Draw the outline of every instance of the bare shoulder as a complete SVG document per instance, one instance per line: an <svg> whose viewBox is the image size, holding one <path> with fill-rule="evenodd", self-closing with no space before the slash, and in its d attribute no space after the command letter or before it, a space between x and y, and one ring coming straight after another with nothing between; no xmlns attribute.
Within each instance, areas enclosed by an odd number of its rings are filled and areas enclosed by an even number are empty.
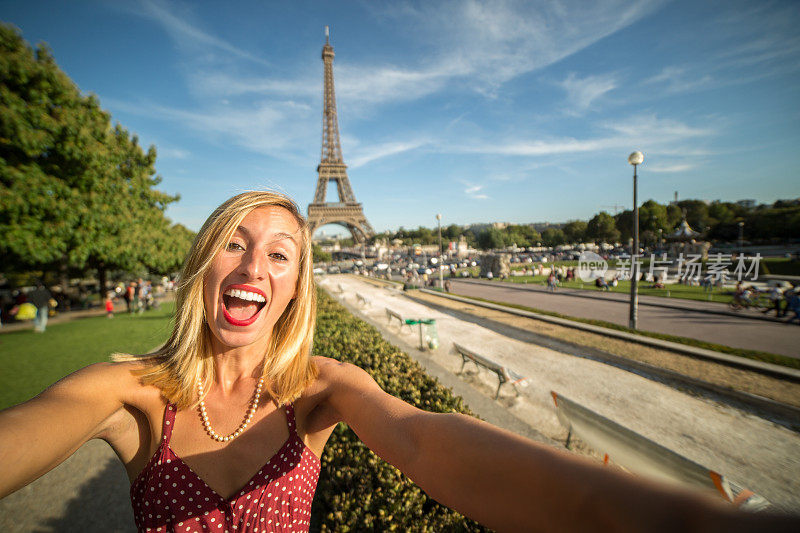
<svg viewBox="0 0 800 533"><path fill-rule="evenodd" d="M54 384L53 387L74 387L78 385L94 385L100 388L106 388L111 389L129 384L136 380L134 376L134 372L142 368L141 363L135 362L98 362L82 368L66 376Z"/></svg>
<svg viewBox="0 0 800 533"><path fill-rule="evenodd" d="M312 359L318 370L317 378L307 387L302 396L295 404L298 416L298 422L307 432L312 434L319 431L325 432L341 420L341 415L334 406L344 391L352 390L357 387L356 382L365 380L374 383L367 373L355 365L325 357L317 356Z"/></svg>
<svg viewBox="0 0 800 533"><path fill-rule="evenodd" d="M41 395L61 397L67 396L88 399L96 398L120 404L139 404L143 394L149 396L147 389L153 388L143 386L136 373L144 368L141 362L100 362L89 365L66 376L46 389Z"/></svg>
<svg viewBox="0 0 800 533"><path fill-rule="evenodd" d="M326 357L316 356L314 362L319 370L319 374L317 380L318 386L334 390L340 387L347 386L352 386L359 382L372 381L368 373L356 365Z"/></svg>

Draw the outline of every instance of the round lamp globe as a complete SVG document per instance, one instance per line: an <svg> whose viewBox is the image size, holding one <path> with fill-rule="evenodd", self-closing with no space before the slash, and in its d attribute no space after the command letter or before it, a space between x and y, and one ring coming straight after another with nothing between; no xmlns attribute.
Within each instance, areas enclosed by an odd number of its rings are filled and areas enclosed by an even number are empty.
<svg viewBox="0 0 800 533"><path fill-rule="evenodd" d="M643 161L643 153L639 151L635 151L629 155L628 160L629 164L634 165L638 165L642 163Z"/></svg>

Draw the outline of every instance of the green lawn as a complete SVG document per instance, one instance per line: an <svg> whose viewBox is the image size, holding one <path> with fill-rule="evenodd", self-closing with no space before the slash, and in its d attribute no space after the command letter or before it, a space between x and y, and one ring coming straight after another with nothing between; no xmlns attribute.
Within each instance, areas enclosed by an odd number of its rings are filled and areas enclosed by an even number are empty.
<svg viewBox="0 0 800 533"><path fill-rule="evenodd" d="M65 375L92 363L109 360L110 355L115 352L144 353L165 342L171 331L174 302L161 304L160 310L149 311L139 315L117 314L112 320L103 316L78 319L64 323L50 324L44 334L38 334L30 330L9 332L0 334L0 410L29 399Z"/></svg>
<svg viewBox="0 0 800 533"><path fill-rule="evenodd" d="M639 282L638 291L639 295L658 296L668 298L677 298L726 303L730 302L733 298L731 289L724 289L716 288L710 293L701 287L676 284L666 285L665 289L658 289L650 288L653 282ZM511 276L506 281L514 283L529 283L546 285L546 276ZM562 288L580 289L596 291L601 291L591 283L585 283L578 280L570 282L563 282L558 286ZM620 281L617 287L610 288L611 292L630 294L630 281Z"/></svg>

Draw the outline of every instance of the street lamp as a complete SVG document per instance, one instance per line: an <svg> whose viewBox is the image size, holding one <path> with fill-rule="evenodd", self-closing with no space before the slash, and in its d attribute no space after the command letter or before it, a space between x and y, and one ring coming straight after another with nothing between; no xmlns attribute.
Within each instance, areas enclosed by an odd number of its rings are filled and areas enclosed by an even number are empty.
<svg viewBox="0 0 800 533"><path fill-rule="evenodd" d="M438 229L439 249L439 265L438 263L440 285L440 289L444 290L443 278L442 263L442 258L443 254L442 249L441 224L442 215L438 213L436 216Z"/></svg>
<svg viewBox="0 0 800 533"><path fill-rule="evenodd" d="M739 232L739 255L741 256L743 253L743 231L744 223L745 222L742 221L738 222Z"/></svg>
<svg viewBox="0 0 800 533"><path fill-rule="evenodd" d="M639 215L637 193L637 166L643 162L643 154L639 150L629 154L628 161L634 167L633 180L633 202L634 206L633 217L633 244L631 252L632 269L631 290L629 321L629 327L632 329L637 329L638 302L638 290L639 266L637 260L639 249L639 226L638 221Z"/></svg>

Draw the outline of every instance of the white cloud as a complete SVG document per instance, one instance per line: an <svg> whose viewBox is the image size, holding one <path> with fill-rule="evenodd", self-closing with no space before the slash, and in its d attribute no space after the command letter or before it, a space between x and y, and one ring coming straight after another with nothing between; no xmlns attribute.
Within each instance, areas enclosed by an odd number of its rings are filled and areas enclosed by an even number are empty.
<svg viewBox="0 0 800 533"><path fill-rule="evenodd" d="M489 196L480 192L485 187L482 185L477 185L466 183L464 184L467 186L464 192L467 196L473 199L477 199L482 200L489 199Z"/></svg>
<svg viewBox="0 0 800 533"><path fill-rule="evenodd" d="M683 172L694 169L696 165L690 164L674 164L672 165L663 165L651 166L647 167L647 172L666 173L676 173Z"/></svg>
<svg viewBox="0 0 800 533"><path fill-rule="evenodd" d="M168 9L166 4L159 0L140 0L141 11L131 11L137 14L145 16L154 20L162 26L178 45L188 47L202 46L217 49L247 60L262 64L268 64L263 59L256 56L202 30L189 22L190 15L187 6L181 6L183 12L180 16L175 13L176 4L171 4Z"/></svg>
<svg viewBox="0 0 800 533"><path fill-rule="evenodd" d="M655 10L663 2L646 0L613 0L602 3L587 3L581 0L522 2L507 0L487 1L426 3L418 10L406 4L386 10L398 25L415 28L415 43L422 51L414 55L423 59L403 66L395 64L359 64L343 59L337 62L335 68L337 99L358 114L361 108L392 102L413 101L454 86L492 96L502 84L520 75L543 68L567 57L618 31ZM320 74L316 71L307 70L293 78L286 79L250 77L213 72L205 72L195 77L198 84L206 90L228 95L249 93L294 95L309 98L318 96ZM586 79L579 103L587 106L594 99L616 86L611 76Z"/></svg>
<svg viewBox="0 0 800 533"><path fill-rule="evenodd" d="M715 83L714 78L709 74L700 74L689 72L687 68L683 66L666 66L659 73L649 78L645 79L642 83L646 85L656 85L663 86L666 93L680 93L704 89L712 87Z"/></svg>
<svg viewBox="0 0 800 533"><path fill-rule="evenodd" d="M318 138L318 123L312 119L310 111L301 109L289 102L259 102L251 105L236 107L229 105L211 105L195 110L187 110L144 102L125 102L106 99L105 103L114 111L120 111L183 124L184 129L213 142L231 143L255 152L283 159L295 159L300 158L304 161L317 150L307 146L307 139Z"/></svg>
<svg viewBox="0 0 800 533"><path fill-rule="evenodd" d="M166 148L162 145L158 145L160 146L157 151L159 158L176 159L184 159L188 158L191 154L189 151L177 148Z"/></svg>
<svg viewBox="0 0 800 533"><path fill-rule="evenodd" d="M407 19L410 12L423 37L431 45L433 61L423 72L441 72L451 77L470 76L473 89L490 94L505 82L518 76L547 66L563 59L624 28L657 9L664 2L643 0L612 0L604 2L586 2L582 0L568 0L553 2L548 0L530 1L499 0L489 1L470 0L466 2L459 1L426 3L417 11L408 8L398 11L398 18Z"/></svg>
<svg viewBox="0 0 800 533"><path fill-rule="evenodd" d="M654 115L642 115L618 121L601 123L601 128L608 134L582 139L567 137L555 138L547 140L520 140L516 137L506 142L488 141L481 139L461 144L440 144L437 149L444 153L460 153L534 157L613 151L628 152L638 148L648 153L668 154L672 153L684 156L701 155L709 155L706 151L697 148L692 144L696 139L715 135L716 129L709 127L695 127L673 119L662 119Z"/></svg>
<svg viewBox="0 0 800 533"><path fill-rule="evenodd" d="M612 74L598 75L592 75L581 78L574 73L570 73L565 80L558 84L567 92L567 99L570 107L567 111L569 114L578 115L585 113L589 109L593 102L618 86L616 75Z"/></svg>
<svg viewBox="0 0 800 533"><path fill-rule="evenodd" d="M358 148L353 150L353 155L350 159L350 168L357 168L376 160L382 158L398 154L419 148L425 144L425 141L421 141L398 142L392 142Z"/></svg>

